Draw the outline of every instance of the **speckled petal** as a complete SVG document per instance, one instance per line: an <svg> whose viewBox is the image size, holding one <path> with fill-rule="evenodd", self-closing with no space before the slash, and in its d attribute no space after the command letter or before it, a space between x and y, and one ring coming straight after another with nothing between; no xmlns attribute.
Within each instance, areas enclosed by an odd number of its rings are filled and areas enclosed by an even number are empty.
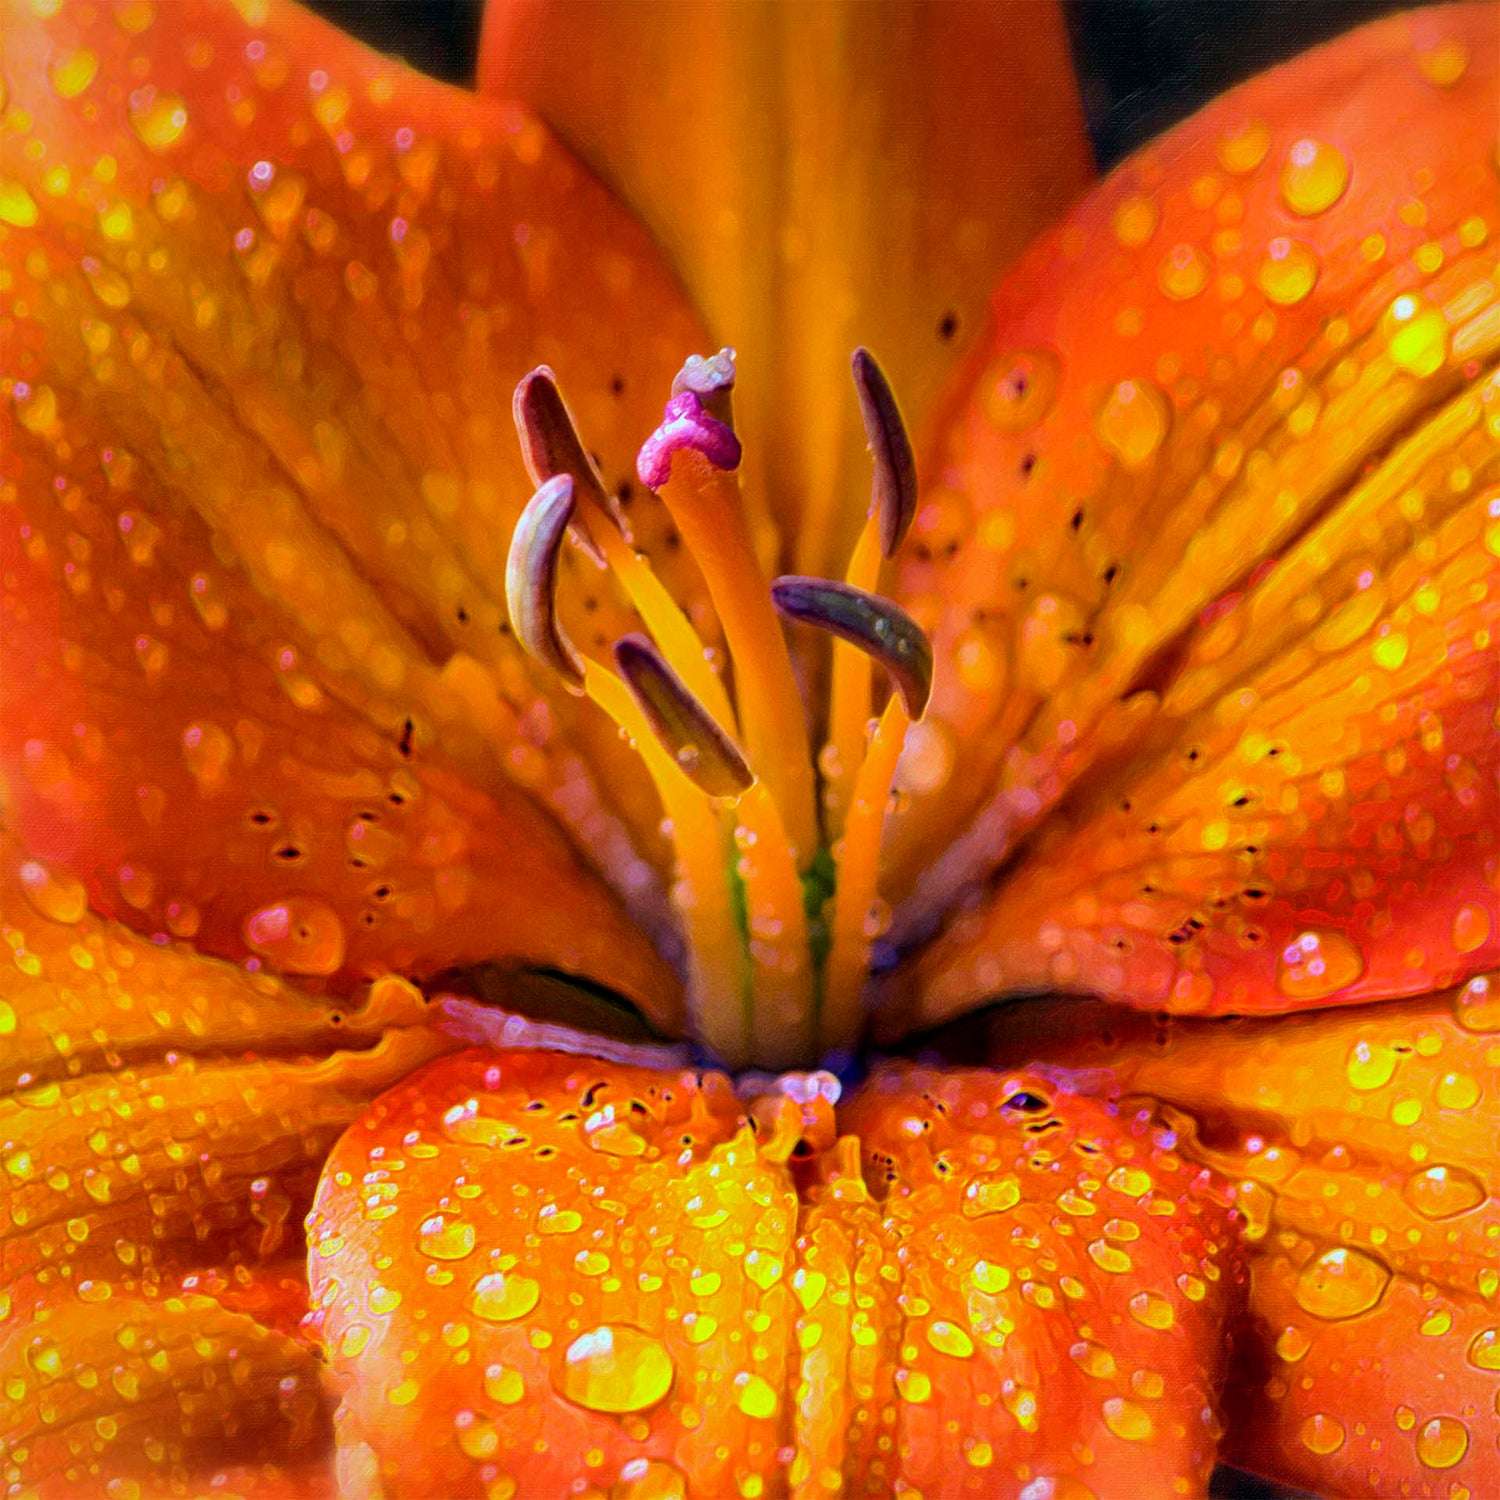
<svg viewBox="0 0 1500 1500"><path fill-rule="evenodd" d="M480 84L527 99L633 204L673 256L716 335L739 350L736 426L746 441L746 485L760 523L770 511L783 534L764 540L766 569L837 574L864 517L869 488L865 440L847 383L849 350L865 342L882 361L908 413L920 423L956 354L981 332L986 288L1089 177L1090 162L1060 7L1037 0L787 6L768 0L724 4L643 6L527 0L487 8Z"/></svg>
<svg viewBox="0 0 1500 1500"><path fill-rule="evenodd" d="M927 1495L1019 1496L1038 1477L1076 1498L1144 1493L1163 1475L1184 1494L1201 1492L1215 1454L1225 1315L1244 1294L1224 1180L1178 1156L1149 1110L1123 1116L1036 1073L881 1071L837 1121L864 1134L833 1141L833 1112L797 1088L740 1102L723 1076L664 1073L547 1055L485 1052L440 1061L380 1100L331 1154L309 1224L309 1262L317 1327L335 1371L351 1381L336 1423L342 1459L418 1498L498 1484L504 1493L705 1494L889 1494L899 1481Z"/></svg>
<svg viewBox="0 0 1500 1500"><path fill-rule="evenodd" d="M1227 1403L1226 1461L1320 1494L1437 1499L1500 1492L1500 1273L1496 1261L1496 1164L1500 1159L1500 975L1490 974L1452 991L1403 1002L1271 1020L1155 1022L1088 1004L1068 1016L1000 1017L959 1055L1031 1056L1037 1043L1036 1021L1053 1034L1045 1051L1098 1090L1159 1098L1178 1126L1182 1155L1230 1178L1246 1227L1251 1274L1250 1329L1240 1341Z"/></svg>
<svg viewBox="0 0 1500 1500"><path fill-rule="evenodd" d="M1500 308L1493 122L1500 65L1493 5L1428 8L1371 25L1239 88L1126 163L1035 249L996 296L991 341L958 390L897 592L934 639L938 668L929 720L900 775L913 797L893 829L892 878L906 893L891 939L908 945L998 870L982 910L960 919L900 988L918 1017L940 1017L992 993L1057 987L1185 1011L1280 1010L1422 992L1491 965L1500 951L1496 703L1500 696Z"/></svg>
<svg viewBox="0 0 1500 1500"><path fill-rule="evenodd" d="M614 977L622 958L638 999L674 986L554 824L563 823L646 923L663 920L656 799L612 728L589 708L543 701L504 622L504 540L529 488L508 415L514 379L543 358L560 368L610 481L619 480L678 359L702 337L647 238L537 122L519 108L481 103L378 59L304 13L279 5L6 8L7 128L0 238L5 274L6 652L26 667L2 744L13 820L44 857L72 860L104 910L234 956L265 946L246 926L265 906L311 898L341 931L290 972L414 970L505 954ZM634 625L635 616L581 573L565 593L581 645ZM646 497L634 510L638 543L661 552L667 524ZM689 601L695 585L667 556L661 567Z"/></svg>

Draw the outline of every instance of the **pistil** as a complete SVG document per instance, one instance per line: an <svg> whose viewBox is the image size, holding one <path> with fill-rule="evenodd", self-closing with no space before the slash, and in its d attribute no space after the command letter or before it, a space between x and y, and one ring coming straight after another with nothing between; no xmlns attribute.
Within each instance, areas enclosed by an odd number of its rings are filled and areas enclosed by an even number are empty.
<svg viewBox="0 0 1500 1500"><path fill-rule="evenodd" d="M728 1064L786 1068L856 1042L862 1029L861 992L879 912L879 859L884 817L907 728L925 709L933 671L930 645L913 620L874 591L882 560L897 549L916 508L916 481L909 440L888 383L865 350L854 355L854 377L875 467L870 514L843 582L791 576L768 583L757 564L738 491L740 445L731 425L732 351L684 365L659 428L642 447L637 472L665 503L708 586L732 661L733 699L684 613L630 543L549 370L537 369L517 389L515 411L528 466L539 487L517 525L507 569L507 597L516 636L530 653L607 713L639 751L661 799L678 866L672 894L688 949L688 998L693 1034ZM605 660L577 649L563 631L556 612L560 549L569 536L597 562L612 569L647 628L614 643ZM835 637L829 751L824 758L824 827L820 834L807 727L780 618L815 626ZM877 721L872 721L872 663L882 666L893 690Z"/></svg>

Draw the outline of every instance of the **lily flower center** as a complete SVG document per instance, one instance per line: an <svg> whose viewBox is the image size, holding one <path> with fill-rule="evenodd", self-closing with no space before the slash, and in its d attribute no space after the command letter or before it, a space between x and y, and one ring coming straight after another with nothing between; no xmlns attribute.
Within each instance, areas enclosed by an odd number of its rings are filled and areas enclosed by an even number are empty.
<svg viewBox="0 0 1500 1500"><path fill-rule="evenodd" d="M757 559L740 492L741 446L732 421L734 351L689 359L674 382L662 423L639 450L638 476L662 501L703 577L722 629L727 652L713 653L631 540L597 473L551 371L537 368L516 389L515 414L527 466L538 488L519 520L509 553L506 588L513 629L530 654L609 715L638 752L661 800L676 865L671 896L686 946L689 1018L696 1038L730 1066L790 1067L855 1046L862 1028L861 996L872 944L882 927L879 887L881 831L906 731L925 711L932 679L932 648L916 622L876 590L881 562L898 549L917 507L911 442L887 379L863 348L852 358L854 381L875 470L867 519L841 581L796 576L767 579ZM561 550L568 540L619 582L646 628L592 655L577 648L562 630L556 606ZM816 759L783 620L814 626L834 637L823 742ZM891 688L879 715L873 715L877 664Z"/></svg>

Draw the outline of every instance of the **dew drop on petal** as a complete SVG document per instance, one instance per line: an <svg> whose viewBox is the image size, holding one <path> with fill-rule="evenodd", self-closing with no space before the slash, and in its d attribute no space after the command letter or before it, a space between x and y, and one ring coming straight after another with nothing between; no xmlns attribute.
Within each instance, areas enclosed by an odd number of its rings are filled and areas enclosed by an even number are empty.
<svg viewBox="0 0 1500 1500"><path fill-rule="evenodd" d="M1301 217L1310 217L1323 213L1343 195L1349 180L1349 165L1342 152L1335 146L1312 139L1301 139L1291 147L1281 175L1280 188L1282 201L1291 212Z"/></svg>
<svg viewBox="0 0 1500 1500"><path fill-rule="evenodd" d="M1500 985L1493 976L1480 975L1469 981L1458 993L1455 999L1455 1017L1457 1024L1465 1030L1481 1034L1500 1031Z"/></svg>
<svg viewBox="0 0 1500 1500"><path fill-rule="evenodd" d="M686 1500L689 1493L686 1478L679 1469L665 1461L637 1458L629 1461L621 1468L619 1480L611 1487L611 1500Z"/></svg>
<svg viewBox="0 0 1500 1500"><path fill-rule="evenodd" d="M422 1253L435 1259L452 1261L462 1259L472 1253L476 1244L476 1232L471 1224L440 1215L436 1215L421 1223L418 1236L418 1247Z"/></svg>
<svg viewBox="0 0 1500 1500"><path fill-rule="evenodd" d="M1299 1430L1300 1440L1309 1451L1320 1456L1327 1456L1337 1451L1345 1442L1345 1431L1341 1423L1331 1416L1321 1413L1314 1413L1303 1422Z"/></svg>
<svg viewBox="0 0 1500 1500"><path fill-rule="evenodd" d="M971 1180L966 1188L963 1201L963 1212L967 1217L974 1218L1004 1212L1012 1208L1020 1201L1021 1191L1018 1179L1011 1174L1000 1177L977 1177Z"/></svg>
<svg viewBox="0 0 1500 1500"><path fill-rule="evenodd" d="M1463 1167L1437 1164L1409 1176L1403 1186L1402 1196L1413 1210L1429 1219L1442 1219L1469 1212L1483 1204L1488 1196L1484 1184L1475 1173Z"/></svg>
<svg viewBox="0 0 1500 1500"><path fill-rule="evenodd" d="M1391 1278L1391 1271L1382 1261L1360 1250L1341 1246L1324 1252L1304 1267L1297 1280L1294 1292L1297 1303L1310 1314L1329 1321L1353 1317L1375 1306L1381 1299Z"/></svg>
<svg viewBox="0 0 1500 1500"><path fill-rule="evenodd" d="M145 146L154 151L165 151L180 141L187 127L188 113L185 101L177 94L159 93L148 87L131 96L129 111L130 127Z"/></svg>
<svg viewBox="0 0 1500 1500"><path fill-rule="evenodd" d="M496 1272L481 1277L476 1284L467 1305L475 1316L489 1322L511 1322L523 1317L535 1307L540 1297L540 1285L531 1278Z"/></svg>
<svg viewBox="0 0 1500 1500"><path fill-rule="evenodd" d="M1470 1364L1482 1370L1500 1372L1500 1328L1489 1328L1475 1335L1469 1345L1466 1356Z"/></svg>
<svg viewBox="0 0 1500 1500"><path fill-rule="evenodd" d="M23 862L18 872L22 890L29 904L42 916L52 921L71 925L81 920L87 911L87 894L82 882L68 872L41 861Z"/></svg>
<svg viewBox="0 0 1500 1500"><path fill-rule="evenodd" d="M1303 301L1311 292L1318 278L1320 264L1317 254L1309 246L1286 237L1278 237L1269 243L1266 254L1257 270L1256 282L1269 301L1278 306L1291 306Z"/></svg>
<svg viewBox="0 0 1500 1500"><path fill-rule="evenodd" d="M1333 930L1306 930L1291 939L1279 956L1275 982L1278 991L1289 998L1303 1000L1324 998L1353 983L1364 973L1364 958L1356 944L1346 934Z"/></svg>
<svg viewBox="0 0 1500 1500"><path fill-rule="evenodd" d="M1172 1328L1174 1321L1174 1313L1171 1301L1160 1293L1147 1290L1133 1294L1129 1304L1132 1317L1145 1326L1162 1331Z"/></svg>
<svg viewBox="0 0 1500 1500"><path fill-rule="evenodd" d="M1170 412L1165 398L1156 387L1145 382L1128 380L1119 383L1110 391L1096 419L1096 430L1102 444L1128 470L1140 469L1153 458L1165 440L1170 422Z"/></svg>
<svg viewBox="0 0 1500 1500"><path fill-rule="evenodd" d="M675 1377L675 1365L665 1344L633 1326L605 1324L580 1335L569 1346L554 1378L563 1397L587 1409L611 1414L644 1411L666 1398Z"/></svg>
<svg viewBox="0 0 1500 1500"><path fill-rule="evenodd" d="M1394 1049L1384 1043L1361 1040L1351 1046L1345 1065L1346 1077L1351 1087L1362 1092L1370 1092L1383 1088L1393 1077L1399 1058Z"/></svg>
<svg viewBox="0 0 1500 1500"><path fill-rule="evenodd" d="M1113 1434L1127 1441L1143 1442L1149 1439L1153 1432L1153 1421L1143 1407L1119 1397L1110 1397L1103 1402L1103 1411L1105 1424Z"/></svg>
<svg viewBox="0 0 1500 1500"><path fill-rule="evenodd" d="M345 951L345 932L338 914L327 904L309 897L294 896L257 909L245 919L243 931L247 945L283 973L307 975L327 975L336 972L343 962Z"/></svg>
<svg viewBox="0 0 1500 1500"><path fill-rule="evenodd" d="M974 1345L968 1334L951 1322L944 1320L936 1320L927 1326L927 1341L936 1351L955 1358L969 1358L974 1352Z"/></svg>
<svg viewBox="0 0 1500 1500"><path fill-rule="evenodd" d="M1443 1415L1432 1418L1421 1427L1416 1438L1416 1450L1419 1460L1429 1468L1442 1469L1451 1468L1463 1459L1469 1447L1470 1435L1464 1423L1455 1417Z"/></svg>

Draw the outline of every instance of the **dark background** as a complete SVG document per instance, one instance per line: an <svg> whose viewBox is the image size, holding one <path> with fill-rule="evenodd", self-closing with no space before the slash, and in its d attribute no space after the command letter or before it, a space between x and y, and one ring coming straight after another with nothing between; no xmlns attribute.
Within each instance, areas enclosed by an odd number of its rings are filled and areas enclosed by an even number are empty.
<svg viewBox="0 0 1500 1500"><path fill-rule="evenodd" d="M1064 0L1085 110L1100 167L1109 167L1134 148L1229 86L1324 39L1404 5L1399 0ZM484 0L308 0L312 8L382 51L398 54L420 69L455 83L472 83Z"/></svg>
<svg viewBox="0 0 1500 1500"><path fill-rule="evenodd" d="M1108 169L1130 151L1233 84L1308 47L1403 5L1401 0L1064 0L1084 109L1099 166ZM384 52L395 53L427 73L460 84L472 83L484 0L306 0L314 10ZM1213 1500L1303 1500L1300 1495L1221 1468L1212 1487Z"/></svg>

